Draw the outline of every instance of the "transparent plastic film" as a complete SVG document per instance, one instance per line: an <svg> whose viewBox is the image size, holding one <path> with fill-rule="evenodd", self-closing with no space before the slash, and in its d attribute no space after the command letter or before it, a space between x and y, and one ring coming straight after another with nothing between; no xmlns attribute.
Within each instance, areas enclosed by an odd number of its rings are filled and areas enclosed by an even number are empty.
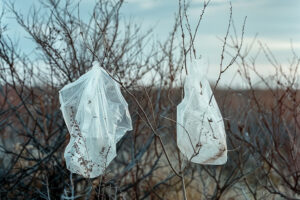
<svg viewBox="0 0 300 200"><path fill-rule="evenodd" d="M85 177L92 178L103 174L107 167L117 154L116 149L116 144L124 135L127 131L132 130L132 123L127 104L121 93L118 83L111 78L104 69L100 67L97 63L93 63L92 69L83 75L77 80L65 86L59 91L59 95L61 106L61 110L66 124L70 134L70 141L65 150L64 155L68 169L73 173L79 174Z"/></svg>
<svg viewBox="0 0 300 200"><path fill-rule="evenodd" d="M226 163L227 159L227 151L226 136L224 122L208 81L205 77L205 73L206 71L202 60L193 60L187 65L188 74L185 81L184 88L184 98L181 103L177 107L177 144L181 152L192 162L202 164L220 165Z"/></svg>

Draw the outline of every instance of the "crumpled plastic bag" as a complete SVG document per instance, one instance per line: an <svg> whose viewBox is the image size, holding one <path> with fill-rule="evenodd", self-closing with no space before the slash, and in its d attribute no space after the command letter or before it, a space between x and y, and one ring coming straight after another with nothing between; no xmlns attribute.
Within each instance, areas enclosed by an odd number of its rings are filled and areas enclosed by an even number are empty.
<svg viewBox="0 0 300 200"><path fill-rule="evenodd" d="M177 107L177 144L181 152L192 162L202 164L220 165L226 163L227 159L227 153L226 136L223 119L215 99L209 84L205 77L205 67L202 60L192 60L187 67L188 74L185 80L184 89L184 98L181 103ZM209 102L212 95L211 103Z"/></svg>
<svg viewBox="0 0 300 200"><path fill-rule="evenodd" d="M66 162L67 168L73 173L79 174L85 177L92 178L101 175L116 155L116 144L128 130L132 130L132 121L128 109L128 105L121 93L118 83L111 78L104 69L94 62L92 69L83 75L77 80L63 87L59 92L59 98L64 119L70 134L70 141L65 150L64 155Z"/></svg>

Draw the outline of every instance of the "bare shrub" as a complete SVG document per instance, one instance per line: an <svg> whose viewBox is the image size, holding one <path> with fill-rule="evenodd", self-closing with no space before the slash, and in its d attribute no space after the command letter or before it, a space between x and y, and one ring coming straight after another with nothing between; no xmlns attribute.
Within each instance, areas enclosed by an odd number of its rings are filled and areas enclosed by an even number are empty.
<svg viewBox="0 0 300 200"><path fill-rule="evenodd" d="M139 26L123 22L120 17L120 11L123 1L108 1L100 0L95 3L91 17L84 21L81 16L80 5L72 1L48 0L40 3L38 8L32 8L30 13L25 17L18 11L13 3L6 3L6 11L2 13L0 20L0 104L1 108L0 123L1 135L0 152L0 186L1 198L86 199L263 199L279 198L294 199L299 198L299 96L296 83L300 59L295 52L288 73L276 60L268 48L262 45L260 50L273 66L276 72L269 83L255 68L255 61L248 56L253 44L244 47L243 40L245 20L239 37L231 37L231 30L235 30L232 19L232 6L229 10L228 27L224 34L223 46L220 52L220 69L217 81L213 88L225 120L229 153L227 164L222 166L202 166L193 164L183 157L176 145L176 107L183 97L182 85L186 71L186 60L190 58L199 58L194 44L198 29L209 2L205 2L194 30L189 22L188 13L188 3L179 1L179 9L169 36L164 42L151 40L151 30L143 34ZM90 68L93 61L98 61L121 86L129 106L133 122L133 130L125 135L118 145L118 155L107 169L104 175L93 179L85 179L66 170L63 151L70 138L59 108L58 91L65 84L75 80ZM10 36L2 18L8 14L13 14L17 22L26 32L36 47L29 55L24 52L14 38ZM230 89L218 90L217 86L224 72L233 65L239 66L240 75L246 79L250 90L240 91ZM249 75L249 70L256 74L266 86L266 90L257 90ZM180 43L175 43L178 35L182 38ZM147 75L147 84L141 84L145 79ZM225 64L226 55L230 60Z"/></svg>

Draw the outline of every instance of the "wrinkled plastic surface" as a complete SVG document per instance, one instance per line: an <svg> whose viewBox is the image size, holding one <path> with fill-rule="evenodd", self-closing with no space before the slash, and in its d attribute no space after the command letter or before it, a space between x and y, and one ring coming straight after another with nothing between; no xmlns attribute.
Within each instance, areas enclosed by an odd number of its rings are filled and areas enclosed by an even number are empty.
<svg viewBox="0 0 300 200"><path fill-rule="evenodd" d="M188 74L184 86L184 98L181 103L177 107L177 144L181 152L191 161L195 163L204 164L220 165L226 163L227 159L227 152L226 137L223 119L215 99L212 95L212 91L208 82L205 77L205 66L201 60L194 60L187 65ZM211 103L210 101L211 95L212 96Z"/></svg>
<svg viewBox="0 0 300 200"><path fill-rule="evenodd" d="M64 155L67 167L72 173L76 173L91 178L101 175L116 155L116 144L128 130L132 130L132 121L128 109L128 105L121 93L119 86L107 73L107 72L96 63L93 63L92 69L83 75L77 80L63 87L59 92L59 97L61 105L61 110L66 124L70 134L70 141L65 150Z"/></svg>

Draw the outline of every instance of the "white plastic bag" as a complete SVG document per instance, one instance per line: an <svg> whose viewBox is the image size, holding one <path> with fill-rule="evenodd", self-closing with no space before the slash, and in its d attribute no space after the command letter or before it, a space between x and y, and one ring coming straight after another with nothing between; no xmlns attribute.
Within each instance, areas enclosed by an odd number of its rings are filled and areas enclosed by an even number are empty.
<svg viewBox="0 0 300 200"><path fill-rule="evenodd" d="M64 156L66 161L67 167L72 173L76 173L91 178L101 175L116 155L116 144L128 130L132 130L132 124L130 115L128 109L128 105L121 93L119 86L106 72L103 68L100 67L97 63L93 63L92 69L83 75L76 81L65 86L59 91L59 98L64 119L70 134L70 141L65 150Z"/></svg>
<svg viewBox="0 0 300 200"><path fill-rule="evenodd" d="M225 129L223 120L219 109L214 97L212 95L212 92L208 81L206 80L204 66L201 60L194 60L187 66L188 74L184 86L184 98L181 103L177 107L177 144L181 152L190 160L195 163L218 165L226 163L227 159L227 150ZM211 96L212 98L210 105L209 103Z"/></svg>

